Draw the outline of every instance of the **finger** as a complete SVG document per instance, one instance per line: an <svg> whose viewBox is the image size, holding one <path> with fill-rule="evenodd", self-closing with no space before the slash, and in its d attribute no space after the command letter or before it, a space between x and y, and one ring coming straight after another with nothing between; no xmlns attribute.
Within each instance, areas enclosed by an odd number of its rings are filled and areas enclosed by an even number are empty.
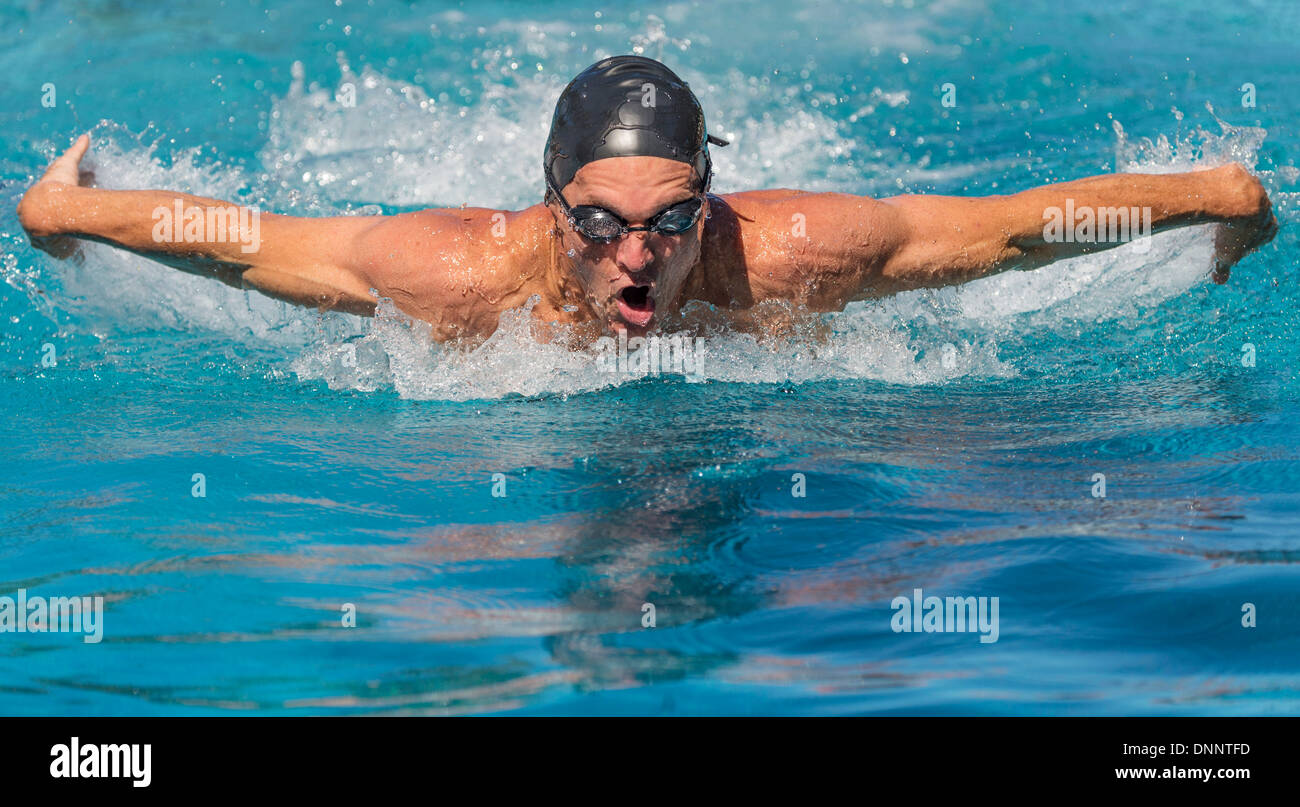
<svg viewBox="0 0 1300 807"><path fill-rule="evenodd" d="M65 157L71 156L75 162L79 162L86 152L90 144L90 136L88 132L80 135L72 145L65 153Z"/></svg>
<svg viewBox="0 0 1300 807"><path fill-rule="evenodd" d="M66 177L70 175L75 177L78 165L88 149L90 142L89 134L85 133L79 137L70 148L52 162L45 173L45 177L50 177L57 174Z"/></svg>
<svg viewBox="0 0 1300 807"><path fill-rule="evenodd" d="M83 134L59 157L54 161L53 165L69 165L74 166L78 165L88 149L90 141L89 134Z"/></svg>

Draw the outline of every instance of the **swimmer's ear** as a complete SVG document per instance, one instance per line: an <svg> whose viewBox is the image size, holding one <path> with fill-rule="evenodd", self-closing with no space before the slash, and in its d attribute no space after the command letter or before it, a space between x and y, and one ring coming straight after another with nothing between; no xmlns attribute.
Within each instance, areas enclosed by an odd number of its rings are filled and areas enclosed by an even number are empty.
<svg viewBox="0 0 1300 807"><path fill-rule="evenodd" d="M558 201L553 192L548 189L543 200L544 205L552 215L553 221L557 231L563 232L562 225L566 222Z"/></svg>

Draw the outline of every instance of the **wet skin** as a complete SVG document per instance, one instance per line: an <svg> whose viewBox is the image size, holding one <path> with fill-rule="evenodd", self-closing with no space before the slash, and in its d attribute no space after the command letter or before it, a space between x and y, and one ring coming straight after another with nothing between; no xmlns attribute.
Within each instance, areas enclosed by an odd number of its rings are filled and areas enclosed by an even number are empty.
<svg viewBox="0 0 1300 807"><path fill-rule="evenodd" d="M246 254L233 239L161 244L154 238L154 209L175 205L229 208L228 203L171 191L96 189L78 167L90 143L84 134L23 197L18 214L34 245L60 258L76 254L75 237L113 244L169 265L301 305L372 315L378 296L391 298L400 311L431 324L433 337L441 341L484 338L496 330L500 314L540 298L531 311L538 339L553 338L556 324L587 338L626 330L631 337L676 324L684 306L695 299L742 317L772 300L806 311L839 311L849 302L908 289L951 285L1010 269L1030 269L1117 243L1044 242L1044 210L1050 207L1151 207L1153 230L1218 222L1214 278L1225 283L1230 266L1272 238L1278 227L1267 195L1257 179L1239 164L1175 175L1113 174L1060 183L999 197L906 196L880 200L846 194L769 190L707 196L696 228L677 235L633 231L608 244L592 242L570 227L556 201L512 212L480 208L434 209L394 216L306 218L261 214L260 249ZM638 227L665 208L701 194L691 166L657 157L618 157L588 163L562 191L570 206L599 205Z"/></svg>

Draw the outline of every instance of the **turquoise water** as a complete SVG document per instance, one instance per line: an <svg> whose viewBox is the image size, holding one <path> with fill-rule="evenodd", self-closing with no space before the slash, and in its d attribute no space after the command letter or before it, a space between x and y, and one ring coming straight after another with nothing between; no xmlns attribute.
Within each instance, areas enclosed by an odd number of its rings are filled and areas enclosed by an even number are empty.
<svg viewBox="0 0 1300 807"><path fill-rule="evenodd" d="M648 14L606 5L307 3L25 5L0 9L1 243L0 595L105 596L103 642L65 634L0 633L0 714L858 714L1296 714L1300 700L1300 487L1297 181L1299 75L1293 3L1117 2L1067 11L957 0L930 4L678 3ZM30 249L12 210L23 190L76 131L94 128L92 165L101 186L173 188L305 215L388 212L456 204L521 207L541 197L541 147L558 87L597 57L636 49L669 62L701 95L712 131L733 141L715 152L716 192L783 186L887 196L908 191L990 195L1113 170L1169 171L1237 159L1257 168L1282 222L1277 240L1239 265L1227 287L1209 284L1210 232L1202 227L1160 235L1145 255L1128 247L1027 272L857 305L824 321L829 334L760 344L739 335L708 340L703 379L610 377L588 356L534 344L513 321L471 355L426 345L413 325L389 311L374 321L296 309L91 244L82 263L57 263ZM999 597L999 635L893 632L893 597L925 595ZM1242 604L1255 605L1258 626L1242 627ZM341 626L344 603L356 606L357 627ZM343 84L356 88L355 107L336 97Z"/></svg>

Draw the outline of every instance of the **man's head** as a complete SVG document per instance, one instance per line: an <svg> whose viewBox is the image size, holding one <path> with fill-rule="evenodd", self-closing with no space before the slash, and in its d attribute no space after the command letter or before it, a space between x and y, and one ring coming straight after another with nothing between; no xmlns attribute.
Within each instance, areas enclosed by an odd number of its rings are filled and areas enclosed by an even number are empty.
<svg viewBox="0 0 1300 807"><path fill-rule="evenodd" d="M556 107L544 160L548 204L555 216L565 252L573 258L578 280L591 306L611 329L625 328L635 335L652 328L656 303L662 306L676 299L692 267L698 262L711 166L707 143L724 143L707 135L702 108L688 86L661 63L644 57L620 56L599 61L577 76L561 94Z"/></svg>

